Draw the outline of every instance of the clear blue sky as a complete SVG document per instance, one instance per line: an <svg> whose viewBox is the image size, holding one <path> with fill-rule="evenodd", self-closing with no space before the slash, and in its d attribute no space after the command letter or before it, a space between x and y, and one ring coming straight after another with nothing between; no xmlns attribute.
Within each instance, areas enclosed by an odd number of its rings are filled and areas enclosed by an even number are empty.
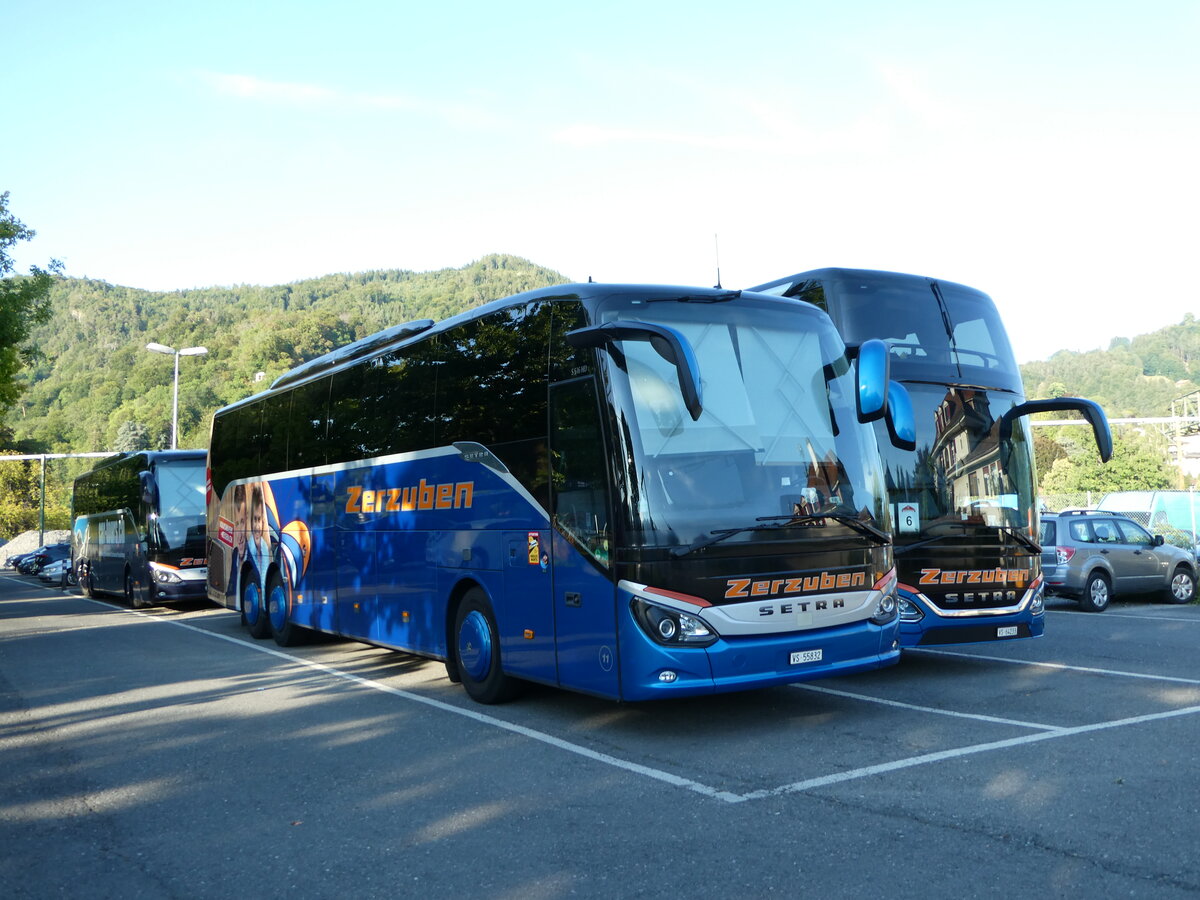
<svg viewBox="0 0 1200 900"><path fill-rule="evenodd" d="M988 291L1000 303L1022 361L1157 329L1200 309L1193 264L1200 236L1200 2L807 2L426 3L392 2L75 2L0 0L0 44L5 62L0 188L11 192L10 209L39 235L16 255L21 268L58 256L70 274L155 290L241 283L274 284L340 271L458 267L491 252L516 254L579 279L712 284L717 234L723 284L736 288L823 264L895 269L961 281Z"/></svg>

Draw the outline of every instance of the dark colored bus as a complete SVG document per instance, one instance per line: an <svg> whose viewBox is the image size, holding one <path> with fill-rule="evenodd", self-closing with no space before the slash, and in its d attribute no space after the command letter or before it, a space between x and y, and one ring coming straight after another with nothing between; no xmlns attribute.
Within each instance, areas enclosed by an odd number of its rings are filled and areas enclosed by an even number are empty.
<svg viewBox="0 0 1200 900"><path fill-rule="evenodd" d="M800 301L713 289L588 284L561 285L502 299L437 324L427 320L393 327L296 368L261 393L215 413L210 447L209 598L239 611L251 634L289 645L318 630L445 661L448 676L481 703L509 699L523 680L609 697L633 700L729 691L877 668L898 660L895 584L883 474L871 420L884 416L904 439L904 403L888 412L887 348L875 341L852 363L827 315Z"/></svg>
<svg viewBox="0 0 1200 900"><path fill-rule="evenodd" d="M1032 435L1026 417L1033 412L1076 409L1091 422L1102 459L1110 458L1113 444L1104 413L1095 402L1073 398L1026 401L1018 366L996 306L986 294L960 284L909 274L825 267L769 282L751 290L803 300L830 315L849 349L869 340L883 340L890 348L891 376L907 388L914 408L918 446L912 451L880 442L893 511L895 551L900 587L902 647L1040 636L1045 628Z"/></svg>
<svg viewBox="0 0 1200 900"><path fill-rule="evenodd" d="M82 591L88 596L114 593L136 608L205 597L206 560L205 555L205 450L126 453L111 457L75 480L72 499L72 559Z"/></svg>

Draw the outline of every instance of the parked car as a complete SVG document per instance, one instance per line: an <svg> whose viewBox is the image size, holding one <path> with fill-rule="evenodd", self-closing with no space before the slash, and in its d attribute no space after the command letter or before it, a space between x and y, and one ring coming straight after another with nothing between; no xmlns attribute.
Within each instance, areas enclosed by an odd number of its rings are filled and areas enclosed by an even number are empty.
<svg viewBox="0 0 1200 900"><path fill-rule="evenodd" d="M23 574L32 575L37 575L46 564L55 561L70 558L70 543L56 543L43 546L24 557L17 565L17 571Z"/></svg>
<svg viewBox="0 0 1200 900"><path fill-rule="evenodd" d="M1192 553L1165 543L1161 535L1153 535L1133 520L1119 513L1097 510L1072 510L1054 514L1042 514L1040 540L1043 548L1042 561L1046 592L1076 598L1083 610L1099 612L1105 609L1116 594L1158 593L1168 603L1189 603L1196 597L1196 565Z"/></svg>
<svg viewBox="0 0 1200 900"><path fill-rule="evenodd" d="M66 572L70 567L70 559L58 559L50 562L44 565L38 573L38 578L43 582L55 584L62 584Z"/></svg>
<svg viewBox="0 0 1200 900"><path fill-rule="evenodd" d="M29 553L19 553L8 557L5 562L5 568L9 568L16 569L18 565Z"/></svg>

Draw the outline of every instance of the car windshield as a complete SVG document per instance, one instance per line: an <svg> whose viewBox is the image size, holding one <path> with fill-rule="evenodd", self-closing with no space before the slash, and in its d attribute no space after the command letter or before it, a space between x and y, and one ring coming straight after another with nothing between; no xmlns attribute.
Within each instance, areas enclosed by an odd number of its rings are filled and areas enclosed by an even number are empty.
<svg viewBox="0 0 1200 900"><path fill-rule="evenodd" d="M685 546L706 538L715 530L751 528L763 518L835 512L885 527L884 495L873 431L857 422L854 404L854 370L846 358L843 345L827 316L803 304L746 295L727 303L642 303L625 299L606 301L598 321L643 321L669 326L683 336L693 349L699 374L704 411L693 421L683 401L675 368L646 341L622 340L618 353L606 354L633 484L623 501L632 544L649 546ZM771 531L750 531L730 537L726 546L770 539ZM799 530L818 535L835 528L866 538L832 519Z"/></svg>
<svg viewBox="0 0 1200 900"><path fill-rule="evenodd" d="M159 463L155 468L158 490L157 530L159 546L163 549L178 549L189 543L194 543L203 539L205 523L205 460L200 459Z"/></svg>

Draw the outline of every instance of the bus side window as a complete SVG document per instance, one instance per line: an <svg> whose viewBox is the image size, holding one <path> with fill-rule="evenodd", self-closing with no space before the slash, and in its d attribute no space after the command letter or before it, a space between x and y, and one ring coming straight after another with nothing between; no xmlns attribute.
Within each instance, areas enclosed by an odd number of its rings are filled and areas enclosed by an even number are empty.
<svg viewBox="0 0 1200 900"><path fill-rule="evenodd" d="M604 444L600 426L598 404L593 378L585 378L552 386L550 393L552 515L558 527L601 565L608 567L610 539Z"/></svg>

